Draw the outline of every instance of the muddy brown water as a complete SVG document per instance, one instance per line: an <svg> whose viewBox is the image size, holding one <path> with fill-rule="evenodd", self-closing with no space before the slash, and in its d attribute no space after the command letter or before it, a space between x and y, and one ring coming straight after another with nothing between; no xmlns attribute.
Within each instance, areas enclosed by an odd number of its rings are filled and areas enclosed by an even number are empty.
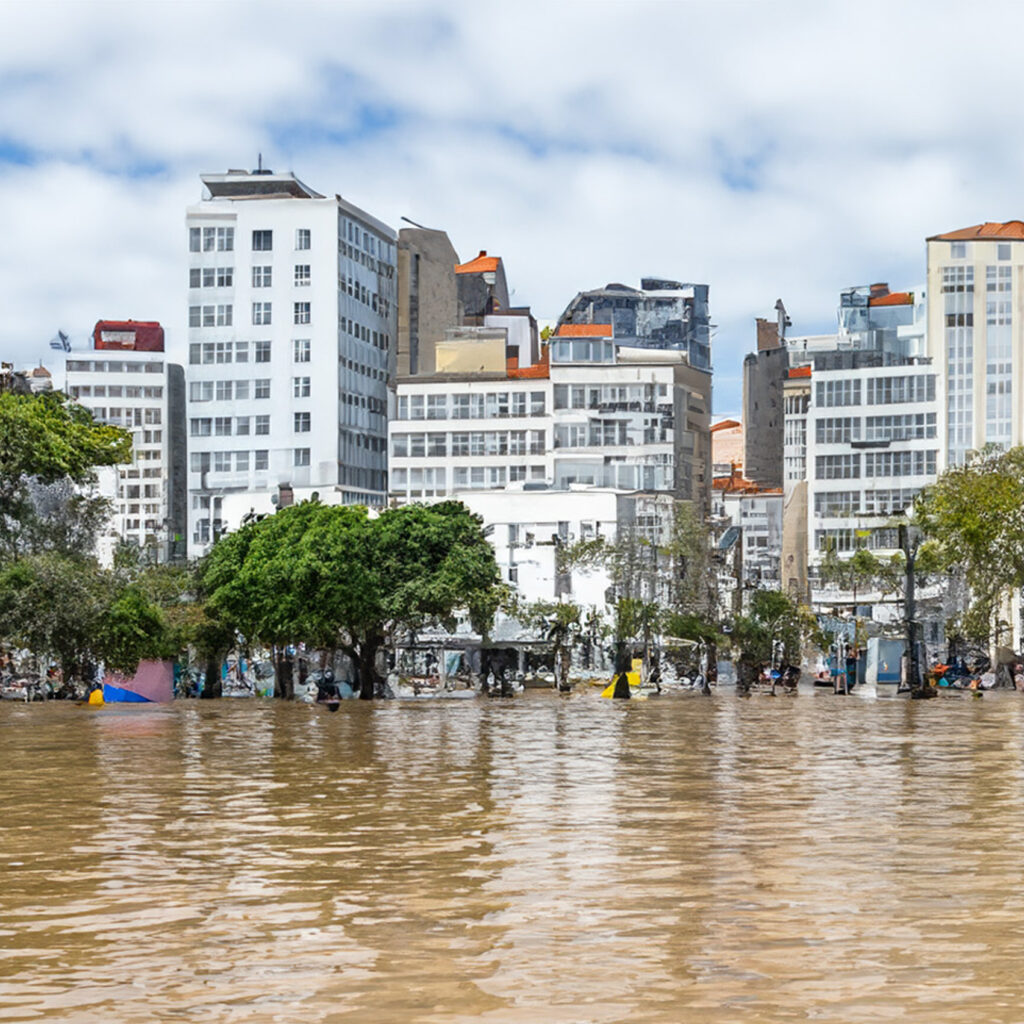
<svg viewBox="0 0 1024 1024"><path fill-rule="evenodd" d="M520 1024L612 1022L1021 1022L1024 1014L1024 694L915 703L812 695L742 700L729 693L624 703L540 693L512 701L346 704L339 713L266 701L181 702L169 707L90 709L58 704L0 706L0 1021L137 1022L390 1022Z"/></svg>

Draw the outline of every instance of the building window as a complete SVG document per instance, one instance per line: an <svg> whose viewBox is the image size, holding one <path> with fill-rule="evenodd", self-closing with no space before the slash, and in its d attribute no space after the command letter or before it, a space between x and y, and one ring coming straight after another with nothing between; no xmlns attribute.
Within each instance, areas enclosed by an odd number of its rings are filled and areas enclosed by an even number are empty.
<svg viewBox="0 0 1024 1024"><path fill-rule="evenodd" d="M301 287L310 285L311 277L311 265L294 265L294 285Z"/></svg>
<svg viewBox="0 0 1024 1024"><path fill-rule="evenodd" d="M233 251L234 247L234 228L230 227L219 227L217 230L217 249L220 251Z"/></svg>
<svg viewBox="0 0 1024 1024"><path fill-rule="evenodd" d="M254 230L252 233L252 251L272 251L272 230Z"/></svg>
<svg viewBox="0 0 1024 1024"><path fill-rule="evenodd" d="M254 382L254 399L270 399L270 379L256 379Z"/></svg>
<svg viewBox="0 0 1024 1024"><path fill-rule="evenodd" d="M216 382L215 392L216 400L220 402L225 401L230 401L233 396L233 382L221 380Z"/></svg>
<svg viewBox="0 0 1024 1024"><path fill-rule="evenodd" d="M269 455L268 450L256 450L254 453L254 466L255 470L267 470L269 463Z"/></svg>
<svg viewBox="0 0 1024 1024"><path fill-rule="evenodd" d="M966 258L967 253L966 249L967 249L965 242L953 242L951 245L951 258L956 259L961 259Z"/></svg>
<svg viewBox="0 0 1024 1024"><path fill-rule="evenodd" d="M225 268L217 268L216 273L216 287L233 287L233 267L227 267Z"/></svg>
<svg viewBox="0 0 1024 1024"><path fill-rule="evenodd" d="M252 266L252 288L272 287L272 267L269 265Z"/></svg>
<svg viewBox="0 0 1024 1024"><path fill-rule="evenodd" d="M254 302L252 305L252 323L255 325L267 325L271 324L272 306L271 302Z"/></svg>
<svg viewBox="0 0 1024 1024"><path fill-rule="evenodd" d="M310 393L310 377L295 377L293 380L293 397L300 398L309 397Z"/></svg>
<svg viewBox="0 0 1024 1024"><path fill-rule="evenodd" d="M201 228L189 228L189 251L193 252L197 252L201 251Z"/></svg>
<svg viewBox="0 0 1024 1024"><path fill-rule="evenodd" d="M231 417L220 416L214 418L214 434L217 436L230 436L232 432L231 429Z"/></svg>
<svg viewBox="0 0 1024 1024"><path fill-rule="evenodd" d="M311 309L311 302L294 302L294 324L306 324L310 323Z"/></svg>
<svg viewBox="0 0 1024 1024"><path fill-rule="evenodd" d="M195 402L200 402L211 401L213 398L213 382L207 381L201 382L190 382L190 401Z"/></svg>
<svg viewBox="0 0 1024 1024"><path fill-rule="evenodd" d="M216 322L216 326L232 326L233 318L233 306L229 304L217 305Z"/></svg>
<svg viewBox="0 0 1024 1024"><path fill-rule="evenodd" d="M236 417L235 430L236 435L249 435L250 431L250 418L247 416Z"/></svg>
<svg viewBox="0 0 1024 1024"><path fill-rule="evenodd" d="M294 457L293 464L297 467L306 467L310 465L310 448L298 448L294 450Z"/></svg>
<svg viewBox="0 0 1024 1024"><path fill-rule="evenodd" d="M296 250L309 250L311 247L311 233L310 229L296 229Z"/></svg>
<svg viewBox="0 0 1024 1024"><path fill-rule="evenodd" d="M211 435L212 425L212 419L208 417L206 418L193 418L190 422L190 434L194 437L205 437Z"/></svg>
<svg viewBox="0 0 1024 1024"><path fill-rule="evenodd" d="M201 268L190 268L189 275L189 288L200 288L202 283L201 279L202 273Z"/></svg>
<svg viewBox="0 0 1024 1024"><path fill-rule="evenodd" d="M197 328L201 326L201 306L189 306L189 328Z"/></svg>
<svg viewBox="0 0 1024 1024"><path fill-rule="evenodd" d="M308 412L296 412L294 415L294 432L310 432L311 428L311 414Z"/></svg>
<svg viewBox="0 0 1024 1024"><path fill-rule="evenodd" d="M293 344L294 362L299 363L306 363L310 362L311 356L311 344L310 339L294 339Z"/></svg>
<svg viewBox="0 0 1024 1024"><path fill-rule="evenodd" d="M254 433L257 435L268 435L270 431L270 415L257 415L255 418L255 428Z"/></svg>
<svg viewBox="0 0 1024 1024"><path fill-rule="evenodd" d="M271 342L268 340L262 340L253 342L254 348L254 362L259 363L269 363L271 359Z"/></svg>
<svg viewBox="0 0 1024 1024"><path fill-rule="evenodd" d="M1001 261L1011 259L1011 247L1010 243L999 243L997 246L997 259Z"/></svg>

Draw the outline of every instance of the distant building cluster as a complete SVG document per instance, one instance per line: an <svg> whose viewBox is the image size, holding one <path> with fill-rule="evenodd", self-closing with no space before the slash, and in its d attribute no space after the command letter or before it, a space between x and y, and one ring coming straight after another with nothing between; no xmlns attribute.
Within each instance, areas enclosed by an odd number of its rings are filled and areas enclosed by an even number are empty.
<svg viewBox="0 0 1024 1024"><path fill-rule="evenodd" d="M740 613L751 588L772 586L819 605L830 597L816 570L829 551L842 558L861 548L886 556L898 547L892 521L937 474L983 446L1020 444L1024 420L1023 321L1014 315L1014 290L1024 286L1024 222L989 223L928 238L926 284L901 292L879 283L840 291L835 334L795 336L783 302L755 325L755 349L743 362L743 417L711 425L711 326L708 285L655 277L578 291L553 325L542 331L529 306L513 305L504 261L484 250L463 261L444 231L412 226L397 231L344 198L319 194L294 176L261 169L202 175L203 197L186 210L181 286L187 295L186 365L167 363L162 325L138 321L99 321L89 351L68 353L64 388L98 418L133 432L133 461L102 481L116 507L109 536L146 547L162 561L197 556L246 517L307 498L372 506L457 498L482 515L506 578L533 599L573 596L596 606L606 598L606 580L558 573L555 547L643 528L655 540L668 535L674 502L687 502L714 527L723 609ZM19 374L6 364L0 372L4 389L32 391L53 385L43 368Z"/></svg>

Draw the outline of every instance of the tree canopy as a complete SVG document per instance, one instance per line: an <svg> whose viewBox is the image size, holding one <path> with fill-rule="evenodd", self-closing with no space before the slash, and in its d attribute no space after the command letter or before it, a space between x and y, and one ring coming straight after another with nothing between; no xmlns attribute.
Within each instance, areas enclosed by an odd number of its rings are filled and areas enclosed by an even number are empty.
<svg viewBox="0 0 1024 1024"><path fill-rule="evenodd" d="M221 539L208 554L202 569L202 580L212 614L248 639L278 646L302 642L321 649L340 649L350 656L359 673L361 697L372 698L378 679L376 654L385 643L434 621L451 623L456 610L466 609L478 631L488 630L500 600L499 575L492 548L482 533L480 520L457 501L428 506L412 505L386 510L373 519L364 507L327 506L311 501L284 509Z"/></svg>
<svg viewBox="0 0 1024 1024"><path fill-rule="evenodd" d="M72 485L86 484L95 480L95 467L127 462L131 456L131 437L125 430L95 421L87 409L69 402L61 392L24 395L5 392L0 393L0 559L29 551L61 549L81 550L87 539L82 534L84 526L95 530L106 504L100 499L79 493Z"/></svg>

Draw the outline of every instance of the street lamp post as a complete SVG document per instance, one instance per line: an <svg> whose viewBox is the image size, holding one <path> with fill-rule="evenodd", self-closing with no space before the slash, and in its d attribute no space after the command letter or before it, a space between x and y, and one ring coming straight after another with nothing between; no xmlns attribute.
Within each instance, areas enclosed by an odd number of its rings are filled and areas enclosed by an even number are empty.
<svg viewBox="0 0 1024 1024"><path fill-rule="evenodd" d="M908 647L909 687L911 699L919 699L932 697L936 694L925 682L922 671L918 633L915 585L915 563L922 536L920 528L914 522L904 522L899 524L899 535L900 545L904 552L906 561L905 602L905 619L906 639Z"/></svg>

